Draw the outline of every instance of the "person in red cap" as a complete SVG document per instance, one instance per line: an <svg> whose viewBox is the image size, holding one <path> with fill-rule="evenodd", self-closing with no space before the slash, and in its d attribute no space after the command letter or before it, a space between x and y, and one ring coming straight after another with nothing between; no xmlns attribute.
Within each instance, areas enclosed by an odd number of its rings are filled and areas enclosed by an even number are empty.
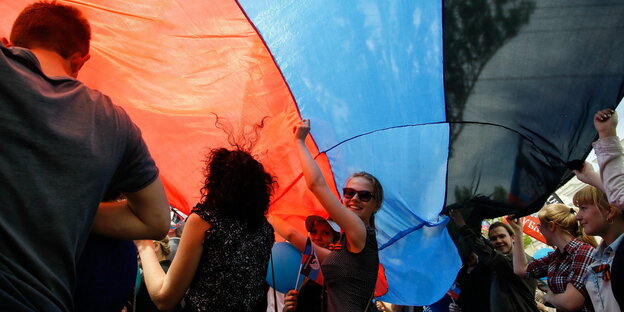
<svg viewBox="0 0 624 312"><path fill-rule="evenodd" d="M284 296L284 307L283 312L302 311L322 311L323 286L308 278L302 285L299 291L295 290L291 290ZM331 246L339 240L340 236L340 227L334 222L317 215L311 215L306 218L305 223L306 230L308 231L311 242L315 245L315 249L322 248L328 251ZM274 228L282 237L290 242L299 250L303 253L306 243L307 237L303 234L281 219L271 216L269 220Z"/></svg>

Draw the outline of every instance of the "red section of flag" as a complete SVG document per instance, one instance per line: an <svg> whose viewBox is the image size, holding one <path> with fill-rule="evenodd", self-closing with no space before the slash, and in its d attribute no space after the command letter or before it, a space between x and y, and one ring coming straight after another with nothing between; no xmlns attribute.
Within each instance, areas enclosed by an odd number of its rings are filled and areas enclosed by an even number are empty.
<svg viewBox="0 0 624 312"><path fill-rule="evenodd" d="M378 271L378 275L375 287L374 293L374 297L378 297L384 295L388 292L388 283L385 274L385 269L381 263L379 263Z"/></svg>
<svg viewBox="0 0 624 312"><path fill-rule="evenodd" d="M188 216L190 213L190 209L188 204L181 192L175 187L162 175L159 176L162 182L168 199L169 205L177 209Z"/></svg>

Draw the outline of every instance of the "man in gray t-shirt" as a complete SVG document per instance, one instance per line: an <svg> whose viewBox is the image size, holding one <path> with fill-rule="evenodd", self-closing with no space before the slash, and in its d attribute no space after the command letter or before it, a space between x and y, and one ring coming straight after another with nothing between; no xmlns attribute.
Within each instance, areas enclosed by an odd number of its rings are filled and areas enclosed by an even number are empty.
<svg viewBox="0 0 624 312"><path fill-rule="evenodd" d="M3 38L0 50L0 138L2 149L0 156L0 238L0 309L8 311L71 311L76 264L90 231L99 234L122 239L160 239L166 234L169 222L168 205L157 169L137 128L121 107L113 105L108 97L75 79L83 65L89 58L90 26L78 9L61 4L40 2L28 6L17 18L12 28L10 41ZM99 203L107 191L120 191L126 195L127 201L103 205Z"/></svg>

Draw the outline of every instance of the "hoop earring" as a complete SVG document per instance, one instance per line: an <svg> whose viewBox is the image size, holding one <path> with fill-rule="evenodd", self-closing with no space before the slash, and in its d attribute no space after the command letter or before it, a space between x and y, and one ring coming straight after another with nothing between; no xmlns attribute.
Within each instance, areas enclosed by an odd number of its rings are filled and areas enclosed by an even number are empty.
<svg viewBox="0 0 624 312"><path fill-rule="evenodd" d="M608 224L611 225L612 225L614 221L613 217L610 221L609 218L606 219Z"/></svg>

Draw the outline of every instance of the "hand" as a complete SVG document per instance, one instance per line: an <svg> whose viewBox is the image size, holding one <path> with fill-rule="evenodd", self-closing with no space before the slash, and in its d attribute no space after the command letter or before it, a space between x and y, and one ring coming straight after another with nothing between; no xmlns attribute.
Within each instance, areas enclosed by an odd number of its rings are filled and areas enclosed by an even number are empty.
<svg viewBox="0 0 624 312"><path fill-rule="evenodd" d="M517 236L522 234L523 228L523 223L521 219L520 218L516 218L514 215L510 215L506 217L506 219L516 235Z"/></svg>
<svg viewBox="0 0 624 312"><path fill-rule="evenodd" d="M283 312L288 312L295 311L297 306L297 301L298 291L294 290L289 290L287 294L285 295L284 300L284 305Z"/></svg>
<svg viewBox="0 0 624 312"><path fill-rule="evenodd" d="M455 303L450 303L449 306L449 312L461 312L461 310L460 306Z"/></svg>
<svg viewBox="0 0 624 312"><path fill-rule="evenodd" d="M295 139L297 140L304 141L310 131L310 120L308 119L303 119L301 123L294 128Z"/></svg>
<svg viewBox="0 0 624 312"><path fill-rule="evenodd" d="M460 228L467 224L465 222L465 221L462 215L458 210L453 209L448 211L450 212L448 213L449 217L453 220L457 227Z"/></svg>
<svg viewBox="0 0 624 312"><path fill-rule="evenodd" d="M596 178L600 179L597 173L589 162L585 161L580 171L578 170L573 170L573 172L580 181L585 183L588 184L593 185L593 183L592 183Z"/></svg>
<svg viewBox="0 0 624 312"><path fill-rule="evenodd" d="M616 130L618 119L617 113L612 109L603 109L599 111L594 115L594 125L599 134L599 138L603 138L611 136L617 136Z"/></svg>

